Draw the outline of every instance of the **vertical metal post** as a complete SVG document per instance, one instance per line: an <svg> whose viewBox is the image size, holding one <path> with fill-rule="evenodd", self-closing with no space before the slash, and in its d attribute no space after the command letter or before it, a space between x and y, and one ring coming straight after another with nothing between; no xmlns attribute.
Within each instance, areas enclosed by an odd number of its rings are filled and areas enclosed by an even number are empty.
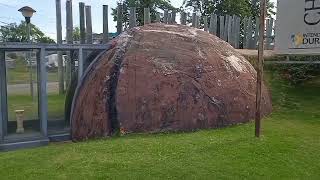
<svg viewBox="0 0 320 180"><path fill-rule="evenodd" d="M207 16L205 16L203 17L204 25L204 31L206 31L207 33L208 29L208 20Z"/></svg>
<svg viewBox="0 0 320 180"><path fill-rule="evenodd" d="M253 27L252 19L250 16L248 19L248 23L247 36L247 40L248 48L251 49L252 49L252 37L253 33L252 29L253 31L252 27Z"/></svg>
<svg viewBox="0 0 320 180"><path fill-rule="evenodd" d="M168 22L168 10L164 10L164 12L163 23L167 24Z"/></svg>
<svg viewBox="0 0 320 180"><path fill-rule="evenodd" d="M123 30L122 17L123 17L122 14L122 4L120 3L118 3L117 12L117 34L121 34Z"/></svg>
<svg viewBox="0 0 320 180"><path fill-rule="evenodd" d="M109 40L109 35L108 20L108 5L103 5L103 43L107 43Z"/></svg>
<svg viewBox="0 0 320 180"><path fill-rule="evenodd" d="M247 41L248 37L247 39L248 31L248 19L246 18L243 19L243 23L244 29L243 27L244 31L243 44L243 49L248 49L248 42Z"/></svg>
<svg viewBox="0 0 320 180"><path fill-rule="evenodd" d="M261 110L262 90L263 73L264 55L264 36L265 26L266 6L266 0L260 0L260 26L259 28L260 30L258 56L258 61L257 78L257 82L256 101L256 105L255 124L255 135L256 137L260 137L261 133Z"/></svg>
<svg viewBox="0 0 320 180"><path fill-rule="evenodd" d="M39 107L40 125L41 133L45 136L49 135L48 134L47 132L48 116L48 109L47 90L47 72L45 62L45 58L46 52L44 48L41 48L39 53L38 54L39 74L38 79L39 77Z"/></svg>
<svg viewBox="0 0 320 180"><path fill-rule="evenodd" d="M196 16L196 28L199 28L200 26L200 18L197 14Z"/></svg>
<svg viewBox="0 0 320 180"><path fill-rule="evenodd" d="M130 11L129 22L129 28L137 27L136 26L136 7L130 7Z"/></svg>
<svg viewBox="0 0 320 180"><path fill-rule="evenodd" d="M187 20L187 16L186 12L181 12L180 18L180 22L182 25L186 25Z"/></svg>
<svg viewBox="0 0 320 180"><path fill-rule="evenodd" d="M224 39L227 43L228 41L228 32L229 26L228 28L229 24L229 15L227 15L225 16L225 20L224 35Z"/></svg>
<svg viewBox="0 0 320 180"><path fill-rule="evenodd" d="M256 17L256 24L255 29L254 44L254 48L257 49L257 45L259 40L259 23L260 25L259 21L259 17Z"/></svg>
<svg viewBox="0 0 320 180"><path fill-rule="evenodd" d="M234 15L233 14L232 21L232 27L231 31L232 37L232 46L235 47L236 41L236 34L237 36L236 31L236 18L238 18Z"/></svg>
<svg viewBox="0 0 320 180"><path fill-rule="evenodd" d="M84 63L83 58L83 49L81 48L79 48L78 64L78 82L82 81L81 80L81 79L83 72L83 63L84 65L83 61Z"/></svg>
<svg viewBox="0 0 320 180"><path fill-rule="evenodd" d="M67 0L66 3L66 30L67 36L66 34L67 43L69 44L73 44L73 26L72 9L72 2L71 0ZM72 65L71 60L72 62L72 53L68 52L66 66L66 84L68 88L69 86L69 85L71 81Z"/></svg>
<svg viewBox="0 0 320 180"><path fill-rule="evenodd" d="M192 15L192 27L196 27L196 14L195 11Z"/></svg>
<svg viewBox="0 0 320 180"><path fill-rule="evenodd" d="M232 16L227 15L229 16L227 16L228 20L228 27L227 32L228 42L232 45L233 40L232 36L231 32L232 34Z"/></svg>
<svg viewBox="0 0 320 180"><path fill-rule="evenodd" d="M87 44L92 44L93 42L92 27L92 21L91 10L91 6L85 6L86 20L86 36Z"/></svg>
<svg viewBox="0 0 320 180"><path fill-rule="evenodd" d="M240 32L241 26L240 28L241 24L241 18L236 16L235 29L235 48L238 49L239 49L240 45L239 46L240 42Z"/></svg>
<svg viewBox="0 0 320 180"><path fill-rule="evenodd" d="M66 3L66 28L67 34L66 39L67 37L67 43L69 44L73 44L73 23L72 6L72 2L71 0L67 0Z"/></svg>
<svg viewBox="0 0 320 180"><path fill-rule="evenodd" d="M172 13L168 13L168 24L171 24L172 17Z"/></svg>
<svg viewBox="0 0 320 180"><path fill-rule="evenodd" d="M156 14L156 18L155 22L158 23L162 22L161 21L160 13L157 12Z"/></svg>
<svg viewBox="0 0 320 180"><path fill-rule="evenodd" d="M64 73L63 60L63 56L61 51L59 51L57 52L58 64L58 72L59 90L59 95L64 94L64 88L65 90L64 83ZM61 10L61 0L56 0L56 24L57 38L57 42L58 44L62 44L62 35Z"/></svg>
<svg viewBox="0 0 320 180"><path fill-rule="evenodd" d="M217 16L215 14L211 14L210 19L210 23L209 32L214 35L218 34L217 33Z"/></svg>
<svg viewBox="0 0 320 180"><path fill-rule="evenodd" d="M5 52L4 50L0 50L0 142L3 141L5 134L6 136L7 125L7 121L8 117L7 112L7 94L6 71L6 65L5 56Z"/></svg>
<svg viewBox="0 0 320 180"><path fill-rule="evenodd" d="M144 25L149 24L151 23L150 14L150 8L144 8Z"/></svg>
<svg viewBox="0 0 320 180"><path fill-rule="evenodd" d="M85 44L86 42L86 34L85 19L85 3L81 2L79 4L79 17L80 23L79 21L80 27L80 44Z"/></svg>
<svg viewBox="0 0 320 180"><path fill-rule="evenodd" d="M267 45L266 49L271 50L269 49L273 49L271 48L272 38L272 34L274 21L271 17L271 19L268 19L267 22L266 34L267 38Z"/></svg>
<svg viewBox="0 0 320 180"><path fill-rule="evenodd" d="M176 12L177 11L173 10L171 16L171 24L176 24Z"/></svg>
<svg viewBox="0 0 320 180"><path fill-rule="evenodd" d="M222 39L224 39L224 29L225 25L224 20L224 16L220 16L219 19L220 17L220 30L219 37Z"/></svg>
<svg viewBox="0 0 320 180"><path fill-rule="evenodd" d="M32 64L30 51L28 50L26 54L27 63L28 61L29 63L29 69L30 73L29 71L30 85L30 92L32 99L33 102L34 98L34 93L33 78L33 69ZM31 43L30 37L31 31L31 27L30 22L26 22L27 30L27 39L28 43Z"/></svg>

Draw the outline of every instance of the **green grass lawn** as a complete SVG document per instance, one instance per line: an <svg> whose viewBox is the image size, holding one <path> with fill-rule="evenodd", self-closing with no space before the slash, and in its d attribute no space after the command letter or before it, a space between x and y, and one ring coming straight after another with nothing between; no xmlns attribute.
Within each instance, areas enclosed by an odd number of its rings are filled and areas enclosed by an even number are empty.
<svg viewBox="0 0 320 180"><path fill-rule="evenodd" d="M15 63L16 67L13 69L8 69L7 72L7 80L8 84L12 85L13 84L26 84L30 83L30 70L26 62L22 57L18 57L15 61ZM57 82L58 80L58 75L57 70L53 70L55 71L49 71L48 74L48 82ZM36 82L37 78L37 71L35 67L34 67L32 71L33 79L34 82Z"/></svg>
<svg viewBox="0 0 320 180"><path fill-rule="evenodd" d="M16 121L15 109L16 110L25 110L24 119L29 120L39 119L38 118L38 99L33 100L32 102L32 97L29 95L11 95L9 96L8 97L8 109L9 121ZM65 118L64 117L64 109L65 95L52 94L48 94L48 115L49 119Z"/></svg>
<svg viewBox="0 0 320 180"><path fill-rule="evenodd" d="M299 87L293 87L282 81L278 80L276 73L272 74L268 73L267 79L272 88L274 108L274 113L263 121L263 135L260 139L254 138L254 124L252 123L216 130L206 130L190 133L146 134L134 134L122 137L89 141L78 143L61 143L39 148L0 153L0 179L320 179L320 81L314 81Z"/></svg>

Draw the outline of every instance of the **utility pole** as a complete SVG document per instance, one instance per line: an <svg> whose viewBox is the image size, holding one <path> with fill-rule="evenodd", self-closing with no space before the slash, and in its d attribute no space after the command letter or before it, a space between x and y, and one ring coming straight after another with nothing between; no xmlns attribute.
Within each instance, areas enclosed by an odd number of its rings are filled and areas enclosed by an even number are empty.
<svg viewBox="0 0 320 180"><path fill-rule="evenodd" d="M255 124L255 135L256 137L260 137L261 133L261 110L262 90L263 73L264 55L264 42L265 36L264 38L265 30L265 26L266 6L266 0L260 0L260 21L259 32L260 30L259 36L259 40L258 59L257 78L257 82L256 99L256 105Z"/></svg>
<svg viewBox="0 0 320 180"><path fill-rule="evenodd" d="M58 71L59 89L59 95L64 94L64 74L63 59L62 52L60 51L57 52L58 64ZM62 44L62 32L61 15L61 0L56 0L56 22L57 40L57 44Z"/></svg>

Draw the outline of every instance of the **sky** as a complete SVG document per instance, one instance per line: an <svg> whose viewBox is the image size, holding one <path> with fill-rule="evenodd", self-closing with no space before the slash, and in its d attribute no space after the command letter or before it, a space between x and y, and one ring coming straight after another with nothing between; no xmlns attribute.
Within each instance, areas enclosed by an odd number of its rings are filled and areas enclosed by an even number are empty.
<svg viewBox="0 0 320 180"><path fill-rule="evenodd" d="M31 19L32 23L39 27L45 34L53 39L56 39L56 19L55 0L0 0L0 25L4 25L7 23L11 23L16 22L18 23L24 19L20 12L16 11L20 8L24 6L29 6L37 11ZM91 5L92 16L93 32L98 33L102 33L103 29L103 25L102 10L103 5L109 5L109 13L111 12L111 8L115 8L118 0L73 0L73 17L74 27L79 26L79 2L83 2L87 5ZM65 35L65 23L66 25L65 16L66 13L65 8L65 4L66 0L61 0L62 8L62 23L63 35ZM115 24L117 23L113 21L110 13L109 15L109 32L116 32ZM182 5L183 0L171 0L172 5L178 8ZM270 0L275 2L277 0Z"/></svg>

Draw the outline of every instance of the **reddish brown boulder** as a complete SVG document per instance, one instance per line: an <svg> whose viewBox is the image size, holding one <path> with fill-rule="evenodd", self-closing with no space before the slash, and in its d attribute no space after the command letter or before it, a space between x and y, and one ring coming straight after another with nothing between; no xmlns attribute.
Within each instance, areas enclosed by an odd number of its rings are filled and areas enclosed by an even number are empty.
<svg viewBox="0 0 320 180"><path fill-rule="evenodd" d="M122 34L115 40L116 46L99 57L91 65L85 74L83 81L78 87L74 100L71 119L72 123L72 137L75 141L92 137L107 136L120 129L122 133L129 132L187 131L205 128L216 128L249 121L254 118L255 102L256 72L249 62L228 44L217 37L196 29L185 26L156 24L132 29ZM267 89L263 86L263 105L262 109L264 116L272 111L271 101Z"/></svg>

